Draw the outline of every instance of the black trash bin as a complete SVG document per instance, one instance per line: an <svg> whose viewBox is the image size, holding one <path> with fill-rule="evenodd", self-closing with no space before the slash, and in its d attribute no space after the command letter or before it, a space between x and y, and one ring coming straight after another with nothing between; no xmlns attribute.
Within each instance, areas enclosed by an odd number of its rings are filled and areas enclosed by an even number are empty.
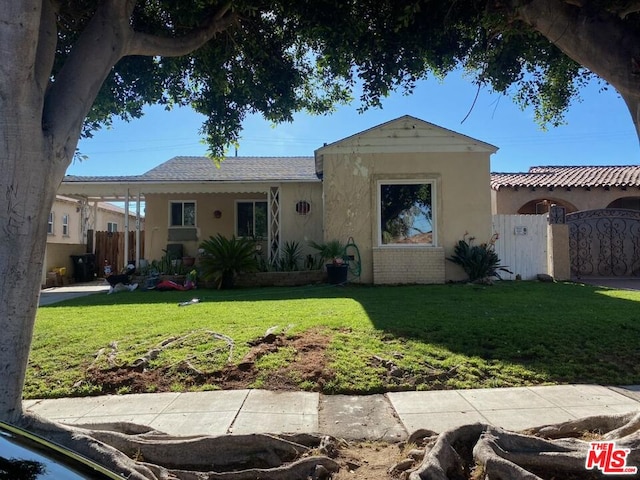
<svg viewBox="0 0 640 480"><path fill-rule="evenodd" d="M74 278L75 282L88 282L93 280L95 275L95 255L90 253L80 255L71 255L74 268Z"/></svg>

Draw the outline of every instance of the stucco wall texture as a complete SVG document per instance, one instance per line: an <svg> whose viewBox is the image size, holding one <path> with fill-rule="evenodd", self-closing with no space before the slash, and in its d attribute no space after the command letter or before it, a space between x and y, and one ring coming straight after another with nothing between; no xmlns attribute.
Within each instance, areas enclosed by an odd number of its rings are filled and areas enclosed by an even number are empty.
<svg viewBox="0 0 640 480"><path fill-rule="evenodd" d="M360 251L362 263L361 282L366 283L442 283L449 280L460 280L465 278L460 268L444 259L453 253L454 246L467 232L479 239L488 239L491 235L491 211L490 192L486 186L489 181L489 157L485 153L397 153L360 155L356 152L350 154L324 155L325 207L324 220L326 240L337 239L345 241L352 236ZM379 239L378 202L378 181L399 180L434 181L435 219L435 247L399 246L381 245Z"/></svg>

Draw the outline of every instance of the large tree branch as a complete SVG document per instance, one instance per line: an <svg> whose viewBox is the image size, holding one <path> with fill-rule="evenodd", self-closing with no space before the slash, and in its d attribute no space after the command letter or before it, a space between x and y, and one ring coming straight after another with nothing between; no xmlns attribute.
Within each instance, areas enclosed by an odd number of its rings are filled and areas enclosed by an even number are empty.
<svg viewBox="0 0 640 480"><path fill-rule="evenodd" d="M130 18L137 0L104 0L99 5L94 15L85 28L53 82L46 96L43 117L43 128L46 134L50 136L57 151L55 157L67 161L71 160L84 121L99 91L114 65L122 58L125 44L130 33Z"/></svg>
<svg viewBox="0 0 640 480"><path fill-rule="evenodd" d="M16 92L25 90L33 87L33 71L36 54L36 43L32 40L37 38L42 6L42 0L7 1L5 0L0 3L0 18L2 22L2 28L0 28L0 99L10 101L17 98Z"/></svg>
<svg viewBox="0 0 640 480"><path fill-rule="evenodd" d="M42 3L42 9L39 30L38 42L35 63L35 79L37 87L43 95L49 83L55 58L57 38L56 15L57 4L52 0L44 0Z"/></svg>
<svg viewBox="0 0 640 480"><path fill-rule="evenodd" d="M559 0L533 0L526 2L512 0L512 6L518 18L536 30L564 52L568 56L614 86L627 102L637 129L640 134L640 120L637 110L637 103L640 98L640 34L616 14L601 11L595 12Z"/></svg>
<svg viewBox="0 0 640 480"><path fill-rule="evenodd" d="M217 34L225 30L236 21L237 17L235 13L231 12L231 5L227 4L213 15L198 28L193 30L189 34L182 37L162 37L134 32L126 50L126 55L134 55L157 56L174 57L188 54L198 49Z"/></svg>
<svg viewBox="0 0 640 480"><path fill-rule="evenodd" d="M47 94L43 118L43 128L54 140L60 150L58 157L69 160L73 154L83 123L105 80L118 61L125 56L132 55L175 56L188 54L201 46L231 24L236 18L229 3L223 7L199 28L195 29L189 34L179 38L163 38L137 33L131 27L131 19L137 0L104 0L99 5L94 15L79 38Z"/></svg>

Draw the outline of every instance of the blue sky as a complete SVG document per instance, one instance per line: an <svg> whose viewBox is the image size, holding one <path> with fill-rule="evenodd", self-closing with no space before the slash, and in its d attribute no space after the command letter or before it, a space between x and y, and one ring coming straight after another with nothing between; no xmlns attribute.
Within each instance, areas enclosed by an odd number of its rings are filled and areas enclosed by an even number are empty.
<svg viewBox="0 0 640 480"><path fill-rule="evenodd" d="M434 80L422 81L410 97L397 93L384 100L382 109L371 109L361 114L357 111L358 101L339 108L330 116L312 116L302 113L296 114L293 122L276 126L255 115L245 120L238 156L312 156L315 149L390 120L407 114L494 145L500 149L491 159L491 170L495 172L525 171L532 165L624 165L640 163L640 145L628 111L623 101L613 89L601 92L595 83L582 91L582 101L572 105L566 116L567 125L542 131L533 118L533 111L521 111L509 97L490 93L487 89L481 92L468 118L463 122L473 104L477 89L457 71L441 82ZM177 155L203 155L207 151L198 133L203 118L187 108L167 112L159 107L150 107L143 118L128 123L117 121L111 129L98 132L92 138L80 141L79 149L88 159L71 165L66 173L76 175L138 175Z"/></svg>

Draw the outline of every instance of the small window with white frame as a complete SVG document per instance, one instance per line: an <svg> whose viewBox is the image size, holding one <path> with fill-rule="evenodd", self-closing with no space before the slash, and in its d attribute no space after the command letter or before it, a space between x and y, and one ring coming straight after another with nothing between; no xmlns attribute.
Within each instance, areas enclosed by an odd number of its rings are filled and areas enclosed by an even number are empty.
<svg viewBox="0 0 640 480"><path fill-rule="evenodd" d="M69 235L69 215L67 214L63 214L62 217L62 235L66 237L70 236Z"/></svg>
<svg viewBox="0 0 640 480"><path fill-rule="evenodd" d="M54 235L54 213L52 212L50 212L48 217L47 232L48 235Z"/></svg>
<svg viewBox="0 0 640 480"><path fill-rule="evenodd" d="M411 180L379 180L378 185L378 207L379 243L382 247L386 245L405 246L436 246L435 215L435 182L430 180Z"/></svg>
<svg viewBox="0 0 640 480"><path fill-rule="evenodd" d="M118 231L118 224L115 222L107 222L107 232L112 233L114 233Z"/></svg>
<svg viewBox="0 0 640 480"><path fill-rule="evenodd" d="M196 205L195 201L171 201L169 205L169 227L196 227Z"/></svg>

